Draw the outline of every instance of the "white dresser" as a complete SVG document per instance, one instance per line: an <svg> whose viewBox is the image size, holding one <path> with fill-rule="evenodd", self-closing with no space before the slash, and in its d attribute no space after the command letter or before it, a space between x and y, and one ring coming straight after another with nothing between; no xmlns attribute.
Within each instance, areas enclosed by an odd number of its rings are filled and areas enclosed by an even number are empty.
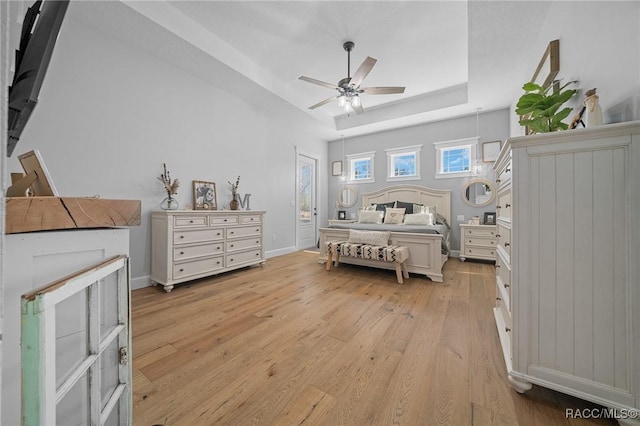
<svg viewBox="0 0 640 426"><path fill-rule="evenodd" d="M152 221L151 280L164 286L165 291L170 292L175 284L220 273L239 268L265 262L263 239L263 227L264 211L235 211L231 210L217 211L174 210L152 212Z"/></svg>
<svg viewBox="0 0 640 426"><path fill-rule="evenodd" d="M525 392L534 384L550 388L618 410L618 414L640 406L640 226L640 121L546 134L513 138L507 141L494 165L498 183L497 219L498 236L496 271L496 305L494 312L510 382L518 392ZM638 424L625 419L621 418L620 423Z"/></svg>
<svg viewBox="0 0 640 426"><path fill-rule="evenodd" d="M483 225L461 224L461 242L459 259L464 262L466 258L472 258L496 261L496 225Z"/></svg>

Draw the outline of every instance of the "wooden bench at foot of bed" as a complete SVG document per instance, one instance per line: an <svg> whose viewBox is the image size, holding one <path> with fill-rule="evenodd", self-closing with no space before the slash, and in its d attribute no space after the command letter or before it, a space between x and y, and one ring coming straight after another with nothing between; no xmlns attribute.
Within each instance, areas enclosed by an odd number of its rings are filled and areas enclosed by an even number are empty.
<svg viewBox="0 0 640 426"><path fill-rule="evenodd" d="M389 262L394 264L398 283L403 284L403 278L409 278L406 262L409 257L409 251L407 247L394 245L384 246L378 246L363 244L350 243L346 241L331 241L326 243L327 260L326 265L326 270L330 271L334 259L335 265L339 265L340 256L352 257L383 262Z"/></svg>

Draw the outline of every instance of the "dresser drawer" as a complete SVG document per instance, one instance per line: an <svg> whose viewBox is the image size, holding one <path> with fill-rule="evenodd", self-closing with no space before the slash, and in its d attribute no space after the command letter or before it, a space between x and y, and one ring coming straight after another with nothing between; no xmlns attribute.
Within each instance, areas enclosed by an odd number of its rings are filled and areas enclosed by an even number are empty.
<svg viewBox="0 0 640 426"><path fill-rule="evenodd" d="M256 226L234 227L227 229L227 238L238 238L250 236L260 236L262 232L262 229L260 225Z"/></svg>
<svg viewBox="0 0 640 426"><path fill-rule="evenodd" d="M261 215L241 215L239 219L240 219L240 224L250 224L254 223L259 224L261 223Z"/></svg>
<svg viewBox="0 0 640 426"><path fill-rule="evenodd" d="M256 247L260 247L262 242L260 237L256 237L254 238L250 238L242 239L227 241L226 244L226 252L238 251L250 248Z"/></svg>
<svg viewBox="0 0 640 426"><path fill-rule="evenodd" d="M468 257L495 259L496 254L494 248L475 247L465 247L464 253Z"/></svg>
<svg viewBox="0 0 640 426"><path fill-rule="evenodd" d="M174 217L174 227L177 228L184 227L203 226L207 226L207 215L195 215L193 216L184 216Z"/></svg>
<svg viewBox="0 0 640 426"><path fill-rule="evenodd" d="M173 265L173 279L179 279L185 277L212 272L224 268L223 256L214 257L181 263L177 263Z"/></svg>
<svg viewBox="0 0 640 426"><path fill-rule="evenodd" d="M238 224L238 216L236 215L227 215L223 216L210 216L209 219L209 224L210 226L221 225L233 225Z"/></svg>
<svg viewBox="0 0 640 426"><path fill-rule="evenodd" d="M496 184L497 182L499 188L504 186L510 183L511 179L512 162L510 158L509 160L505 162L498 168L497 173Z"/></svg>
<svg viewBox="0 0 640 426"><path fill-rule="evenodd" d="M510 227L508 227L502 224L498 224L498 233L499 237L497 238L497 242L504 250L506 254L510 257L511 243L511 231ZM509 260L511 259L506 259Z"/></svg>
<svg viewBox="0 0 640 426"><path fill-rule="evenodd" d="M479 226L474 228L464 227L464 233L465 237L495 237L496 233L496 226Z"/></svg>
<svg viewBox="0 0 640 426"><path fill-rule="evenodd" d="M469 237L465 237L465 246L474 246L479 247L494 248L496 243L495 239L491 238Z"/></svg>
<svg viewBox="0 0 640 426"><path fill-rule="evenodd" d="M222 240L224 236L224 232L222 228L214 228L210 229L190 230L178 231L174 231L173 236L173 240L175 245L199 242L206 242L213 241Z"/></svg>
<svg viewBox="0 0 640 426"><path fill-rule="evenodd" d="M496 296L497 307L498 307L506 328L505 331L510 332L512 327L512 323L511 314L504 301L497 289L497 298Z"/></svg>
<svg viewBox="0 0 640 426"><path fill-rule="evenodd" d="M500 252L498 251L496 261L496 266L497 284L499 289L501 287L504 294L508 300L505 300L505 303L510 310L511 306L510 302L511 298L511 272L509 263L505 260Z"/></svg>
<svg viewBox="0 0 640 426"><path fill-rule="evenodd" d="M232 254L227 254L226 259L226 266L229 267L240 264L245 263L257 261L261 259L261 249L256 249Z"/></svg>
<svg viewBox="0 0 640 426"><path fill-rule="evenodd" d="M498 199L496 207L497 213L498 218L504 221L511 222L512 212L512 199L511 190L509 187L507 190L498 193Z"/></svg>
<svg viewBox="0 0 640 426"><path fill-rule="evenodd" d="M223 242L221 241L216 243L182 247L174 248L173 253L173 260L178 261L201 257L205 257L210 256L217 254L221 254L223 252L224 246Z"/></svg>

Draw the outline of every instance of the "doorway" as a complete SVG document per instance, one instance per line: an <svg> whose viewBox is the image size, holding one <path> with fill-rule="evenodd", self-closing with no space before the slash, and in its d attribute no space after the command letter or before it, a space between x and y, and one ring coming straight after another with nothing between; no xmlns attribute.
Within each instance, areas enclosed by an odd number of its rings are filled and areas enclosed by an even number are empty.
<svg viewBox="0 0 640 426"><path fill-rule="evenodd" d="M317 172L318 158L312 155L303 153L297 151L296 201L297 250L314 247L317 245L318 238L317 223Z"/></svg>

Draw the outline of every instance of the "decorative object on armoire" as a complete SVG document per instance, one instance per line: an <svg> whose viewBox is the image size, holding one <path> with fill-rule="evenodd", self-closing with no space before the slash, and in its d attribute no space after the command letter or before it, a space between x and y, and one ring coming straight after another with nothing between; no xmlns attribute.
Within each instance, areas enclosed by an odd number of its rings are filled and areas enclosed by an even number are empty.
<svg viewBox="0 0 640 426"><path fill-rule="evenodd" d="M172 196L177 194L177 190L179 186L179 180L177 179L172 180L170 177L170 173L166 167L166 163L163 163L163 168L164 172L157 178L164 184L164 188L167 193L167 197L162 201L160 207L164 210L173 210L178 209L179 205L177 200Z"/></svg>
<svg viewBox="0 0 640 426"><path fill-rule="evenodd" d="M519 98L515 112L522 118L518 121L522 126L526 126L531 133L544 133L565 130L570 126L562 121L571 113L572 108L568 107L558 111L560 107L570 99L578 90L572 89L563 90L568 86L577 81L571 81L556 89L553 84L546 87L540 85L533 82L529 82L523 85L524 94Z"/></svg>
<svg viewBox="0 0 640 426"><path fill-rule="evenodd" d="M232 198L230 202L230 209L232 210L236 210L239 208L238 191L240 176L238 176L234 184L230 181L228 181L229 186L230 185L232 196Z"/></svg>
<svg viewBox="0 0 640 426"><path fill-rule="evenodd" d="M603 121L603 117L601 108L599 102L599 98L596 92L596 88L585 91L586 98L584 102L584 105L586 109L586 127L593 127L597 126L602 125Z"/></svg>
<svg viewBox="0 0 640 426"><path fill-rule="evenodd" d="M193 180L193 205L195 210L217 210L216 191L215 184L214 182L198 181Z"/></svg>

